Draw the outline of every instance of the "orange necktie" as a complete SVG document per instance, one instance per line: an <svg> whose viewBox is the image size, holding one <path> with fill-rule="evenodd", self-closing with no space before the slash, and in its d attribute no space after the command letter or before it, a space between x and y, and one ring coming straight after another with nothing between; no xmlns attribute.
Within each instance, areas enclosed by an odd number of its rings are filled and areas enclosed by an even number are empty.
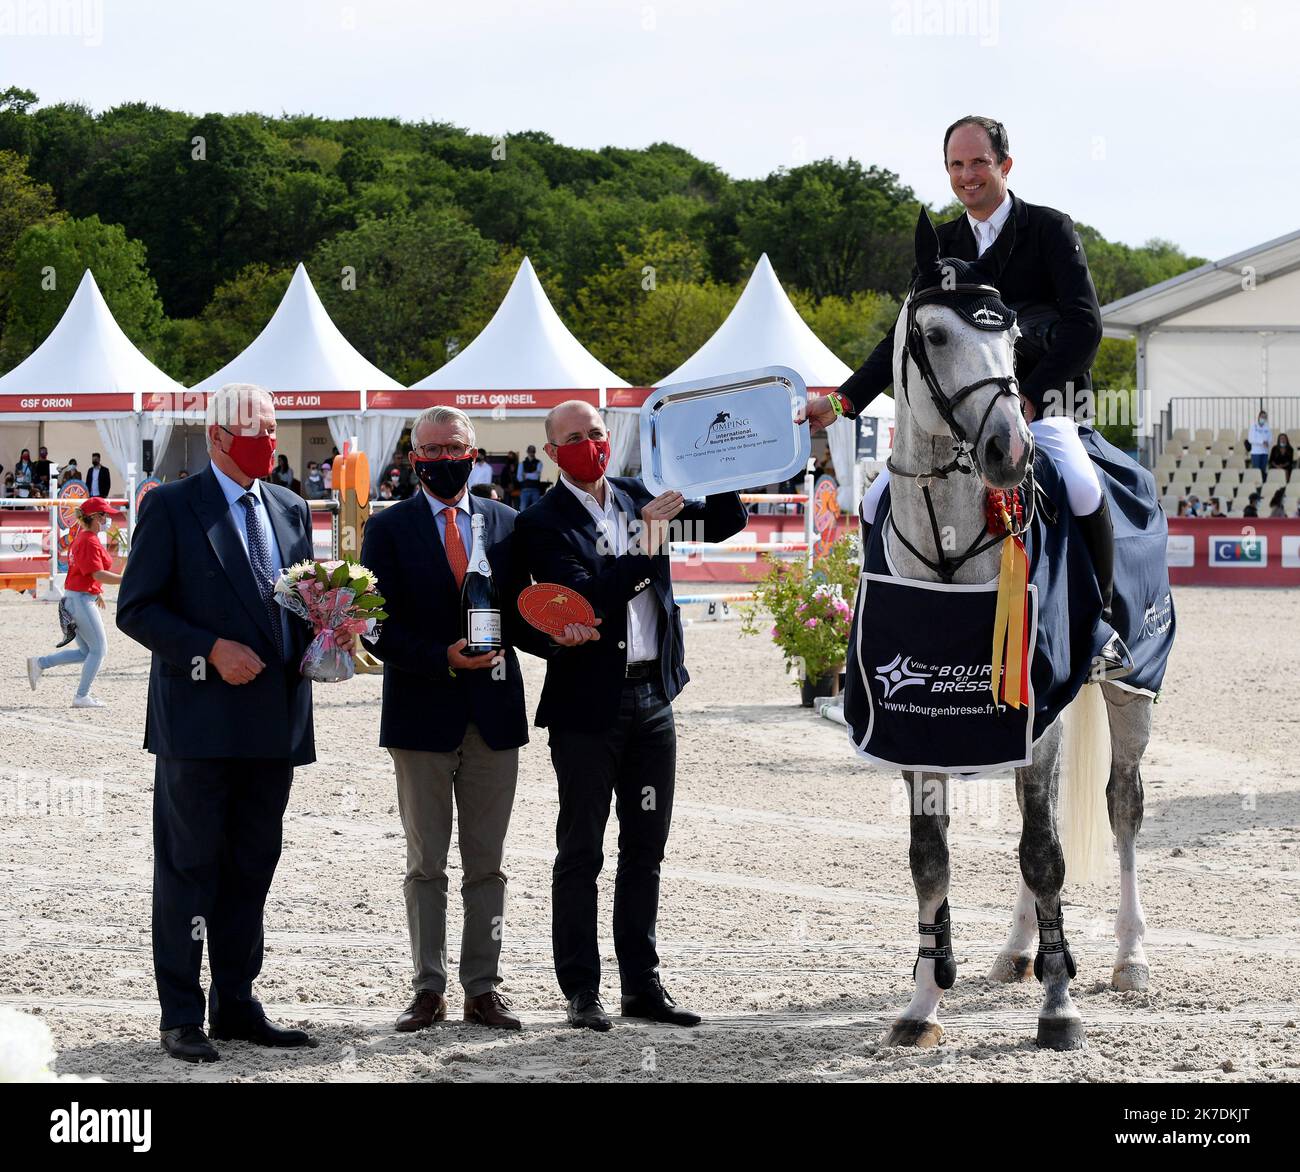
<svg viewBox="0 0 1300 1172"><path fill-rule="evenodd" d="M458 588L462 586L468 563L468 557L459 530L457 519L458 508L450 507L443 511L446 518L445 551Z"/></svg>

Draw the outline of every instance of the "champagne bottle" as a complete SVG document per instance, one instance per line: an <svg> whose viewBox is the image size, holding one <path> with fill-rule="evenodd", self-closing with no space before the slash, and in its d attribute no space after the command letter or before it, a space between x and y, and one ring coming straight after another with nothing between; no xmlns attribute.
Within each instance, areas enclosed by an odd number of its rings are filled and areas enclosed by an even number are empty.
<svg viewBox="0 0 1300 1172"><path fill-rule="evenodd" d="M462 586L462 634L467 642L462 654L473 656L494 653L502 649L502 622L498 592L486 554L483 536L484 517L475 513L472 517L472 547Z"/></svg>

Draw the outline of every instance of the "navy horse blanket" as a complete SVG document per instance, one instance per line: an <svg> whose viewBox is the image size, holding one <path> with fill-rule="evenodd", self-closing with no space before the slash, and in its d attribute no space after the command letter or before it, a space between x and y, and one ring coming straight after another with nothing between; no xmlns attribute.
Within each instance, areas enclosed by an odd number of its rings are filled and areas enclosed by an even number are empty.
<svg viewBox="0 0 1300 1172"><path fill-rule="evenodd" d="M1040 452L1034 456L1037 508L1024 542L1029 560L1029 704L1016 710L995 701L991 685L991 652L997 584L954 585L905 579L894 573L885 548L890 499L887 487L867 544L848 650L844 713L856 750L871 761L910 770L973 775L1030 764L1034 745L1094 674L1094 660L1116 632L1130 650L1134 668L1116 686L1155 696L1159 692L1174 634L1174 613L1167 571L1167 522L1158 503L1153 476L1088 426L1079 435L1095 466L1110 509L1115 538L1113 627L1101 620L1102 596L1083 538L1069 508L1064 483L1052 462Z"/></svg>

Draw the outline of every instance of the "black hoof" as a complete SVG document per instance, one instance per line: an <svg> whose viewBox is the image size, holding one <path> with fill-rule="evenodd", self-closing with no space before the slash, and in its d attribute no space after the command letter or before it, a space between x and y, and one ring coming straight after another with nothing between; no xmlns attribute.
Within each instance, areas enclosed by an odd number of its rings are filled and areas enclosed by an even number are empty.
<svg viewBox="0 0 1300 1172"><path fill-rule="evenodd" d="M1071 1051L1085 1048L1085 1038L1083 1024L1080 1018L1076 1017L1061 1018L1057 1017L1040 1017L1038 1021L1037 1043L1040 1048L1058 1051Z"/></svg>

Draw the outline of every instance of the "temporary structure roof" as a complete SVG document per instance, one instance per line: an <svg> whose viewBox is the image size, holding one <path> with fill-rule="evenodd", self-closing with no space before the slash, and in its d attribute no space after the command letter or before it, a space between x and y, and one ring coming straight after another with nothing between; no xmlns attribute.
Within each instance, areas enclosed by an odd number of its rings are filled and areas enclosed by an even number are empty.
<svg viewBox="0 0 1300 1172"><path fill-rule="evenodd" d="M1282 425L1300 422L1291 401L1300 378L1300 230L1195 269L1108 304L1102 310L1103 330L1108 337L1136 337L1141 433L1152 436L1163 417L1165 427L1211 427L1243 431L1264 400L1293 409Z"/></svg>
<svg viewBox="0 0 1300 1172"><path fill-rule="evenodd" d="M186 389L149 361L122 331L103 298L90 270L86 270L62 317L36 350L0 380L0 419L32 418L82 420L139 411L141 395L174 397L178 403Z"/></svg>
<svg viewBox="0 0 1300 1172"><path fill-rule="evenodd" d="M211 392L231 382L253 383L273 392L279 415L306 417L361 411L363 392L400 389L401 384L378 368L355 349L334 324L320 300L305 269L300 262L275 313L259 335L234 359L195 386L195 392Z"/></svg>
<svg viewBox="0 0 1300 1172"><path fill-rule="evenodd" d="M371 408L410 412L435 403L460 407L470 413L487 414L504 409L510 413L543 412L568 398L585 398L596 406L605 406L605 392L611 388L626 388L630 385L592 356L564 325L546 295L529 259L525 256L507 294L490 321L468 347L407 391L371 397Z"/></svg>
<svg viewBox="0 0 1300 1172"><path fill-rule="evenodd" d="M1260 292L1279 277L1300 272L1300 234L1298 230L1215 262L1211 262L1110 303L1102 309L1103 329L1108 336L1120 337L1131 336L1139 330L1150 330L1183 320L1195 312L1204 324L1242 325L1250 331L1281 323L1292 330L1300 327L1294 312L1297 303L1292 302L1287 322L1264 323L1256 310L1249 321L1218 322L1219 314L1203 314L1202 309L1244 293Z"/></svg>

